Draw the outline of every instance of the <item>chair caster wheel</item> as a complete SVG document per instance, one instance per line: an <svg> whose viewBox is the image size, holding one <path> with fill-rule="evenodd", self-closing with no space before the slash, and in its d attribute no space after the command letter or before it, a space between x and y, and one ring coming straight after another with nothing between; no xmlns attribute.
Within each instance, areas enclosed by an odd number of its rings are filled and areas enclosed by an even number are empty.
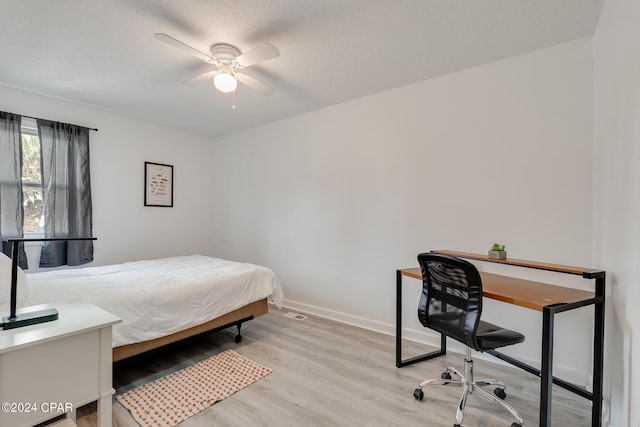
<svg viewBox="0 0 640 427"><path fill-rule="evenodd" d="M494 390L494 394L498 397L503 400L506 398L506 392L501 388L497 388Z"/></svg>
<svg viewBox="0 0 640 427"><path fill-rule="evenodd" d="M415 389L413 394L415 399L419 401L422 401L424 397L424 393L423 390L418 388L419 389Z"/></svg>
<svg viewBox="0 0 640 427"><path fill-rule="evenodd" d="M522 427L522 425L515 422L513 423L512 423L511 427Z"/></svg>
<svg viewBox="0 0 640 427"><path fill-rule="evenodd" d="M242 336L240 335L236 335L235 338L235 343L240 343L242 340Z"/></svg>
<svg viewBox="0 0 640 427"><path fill-rule="evenodd" d="M461 425L459 424L454 424L453 427L461 427Z"/></svg>
<svg viewBox="0 0 640 427"><path fill-rule="evenodd" d="M441 376L442 379L448 379L448 380L452 379L452 377L450 373L446 371L442 373Z"/></svg>

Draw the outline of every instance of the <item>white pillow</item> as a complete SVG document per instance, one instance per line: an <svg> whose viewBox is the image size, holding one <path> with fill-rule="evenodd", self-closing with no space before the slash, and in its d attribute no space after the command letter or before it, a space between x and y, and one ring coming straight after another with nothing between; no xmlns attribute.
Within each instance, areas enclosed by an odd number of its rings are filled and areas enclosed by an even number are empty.
<svg viewBox="0 0 640 427"><path fill-rule="evenodd" d="M5 303L9 303L11 298L11 278L12 260L0 251L0 304ZM20 302L26 298L28 290L26 276L20 267L18 267L17 276L17 301Z"/></svg>

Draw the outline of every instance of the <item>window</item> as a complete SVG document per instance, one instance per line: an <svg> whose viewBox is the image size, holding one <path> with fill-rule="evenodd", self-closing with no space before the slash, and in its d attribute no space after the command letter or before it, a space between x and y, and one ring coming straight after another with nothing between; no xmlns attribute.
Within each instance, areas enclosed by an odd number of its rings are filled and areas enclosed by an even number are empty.
<svg viewBox="0 0 640 427"><path fill-rule="evenodd" d="M41 150L40 141L35 120L27 118L23 118L21 128L22 158L22 180L24 215L24 222L23 229L25 234L42 234L44 225L43 210L43 189L41 159Z"/></svg>
<svg viewBox="0 0 640 427"><path fill-rule="evenodd" d="M31 237L65 238L92 237L92 213L89 162L89 128L41 119L32 119L11 113L0 111L0 142L2 153L0 157L0 190L2 194L2 207L0 221L0 240L25 235ZM40 257L40 267L55 267L63 265L78 265L93 261L93 245L91 240L70 244L64 239L43 245Z"/></svg>

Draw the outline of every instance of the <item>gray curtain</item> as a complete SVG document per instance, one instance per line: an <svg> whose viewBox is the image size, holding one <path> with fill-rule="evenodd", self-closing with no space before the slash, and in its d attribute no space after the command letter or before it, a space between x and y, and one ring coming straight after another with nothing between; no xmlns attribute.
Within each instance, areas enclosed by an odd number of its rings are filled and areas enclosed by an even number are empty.
<svg viewBox="0 0 640 427"><path fill-rule="evenodd" d="M38 119L37 122L42 152L42 174L44 190L44 225L45 238L62 237L92 237L92 209L89 166L89 129L78 126ZM93 243L89 241L58 242L46 242L42 250L40 262L40 267L54 267L64 265L79 265L93 261Z"/></svg>
<svg viewBox="0 0 640 427"><path fill-rule="evenodd" d="M5 112L0 112L0 240L2 244L2 250L6 255L11 256L11 246L6 240L10 238L23 238L23 220L24 222L22 187L22 148L20 132L21 122L21 116ZM21 268L27 269L26 258L22 249L19 259Z"/></svg>

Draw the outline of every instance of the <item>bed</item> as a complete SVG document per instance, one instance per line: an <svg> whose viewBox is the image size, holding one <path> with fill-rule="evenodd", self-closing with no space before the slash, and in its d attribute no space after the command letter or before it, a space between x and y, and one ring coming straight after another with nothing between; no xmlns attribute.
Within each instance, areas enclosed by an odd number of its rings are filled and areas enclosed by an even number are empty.
<svg viewBox="0 0 640 427"><path fill-rule="evenodd" d="M236 342L240 340L240 324L266 313L268 299L280 309L283 298L281 286L275 274L268 268L252 264L235 262L199 255L192 255L132 262L106 266L58 270L40 273L26 274L26 283L18 301L18 307L28 306L75 298L84 299L122 318L122 323L113 327L113 362L119 361L201 333L235 325L239 328Z"/></svg>

